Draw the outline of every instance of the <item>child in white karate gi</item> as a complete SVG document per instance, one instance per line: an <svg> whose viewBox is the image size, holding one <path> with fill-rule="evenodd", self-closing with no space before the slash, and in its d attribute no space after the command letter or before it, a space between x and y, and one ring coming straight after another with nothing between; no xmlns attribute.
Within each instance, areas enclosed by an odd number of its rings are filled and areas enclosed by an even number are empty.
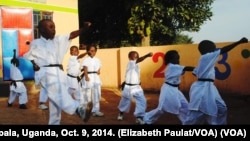
<svg viewBox="0 0 250 141"><path fill-rule="evenodd" d="M90 104L92 103L93 105L92 111L92 116L100 117L104 116L104 112L103 114L100 110L101 91L101 87L102 83L99 74L100 76L100 70L102 65L100 59L96 57L95 57L97 50L97 46L92 44L91 45L87 45L86 49L88 54L88 58L87 56L82 62L81 67L84 72L84 76L82 80L82 88L85 104L86 106L86 102Z"/></svg>
<svg viewBox="0 0 250 141"><path fill-rule="evenodd" d="M14 50L14 55L12 59L11 58L10 75L11 82L10 87L10 92L8 100L8 107L12 107L13 102L15 101L16 97L19 97L19 108L22 109L27 109L26 104L28 100L27 97L27 90L23 82L23 76L21 72L18 67L19 67L19 61L16 57L16 50Z"/></svg>
<svg viewBox="0 0 250 141"><path fill-rule="evenodd" d="M130 111L131 101L132 103L132 98L135 98L136 102L135 111L134 110L134 115L136 118L136 123L139 124L144 124L143 118L145 114L146 106L146 98L145 98L143 90L140 84L140 68L138 64L139 63L143 61L145 59L152 56L153 54L151 52L141 57L139 57L139 53L136 51L130 51L128 55L129 61L127 65L125 77L124 87L123 87L121 99L118 106L119 111L120 111L118 116L117 119L119 120L123 120L123 114L124 112L128 113Z"/></svg>
<svg viewBox="0 0 250 141"><path fill-rule="evenodd" d="M214 83L215 75L215 65L219 56L224 53L228 52L237 46L243 43L247 43L249 39L245 38L241 38L243 39L216 50L216 46L214 42L208 40L204 40L199 43L198 48L201 55L199 62L197 66L194 71L194 73L198 79L198 80L194 82L191 86L189 93L190 100L189 105L189 111L186 120L184 124L187 125L200 124L223 125L227 124L227 107L224 101L221 97Z"/></svg>
<svg viewBox="0 0 250 141"><path fill-rule="evenodd" d="M80 104L83 104L83 96L81 88L80 75L81 72L80 61L79 59L83 58L88 53L83 53L79 55L79 51L78 47L74 45L70 47L70 56L68 62L67 69L67 73L68 89L69 95L70 93L73 97L74 98L80 102Z"/></svg>
<svg viewBox="0 0 250 141"><path fill-rule="evenodd" d="M46 89L46 93L48 94L49 102L49 123L47 124L54 125L59 125L61 120L61 112L62 110L68 114L72 115L76 113L80 116L83 121L87 122L89 119L89 112L92 108L88 106L86 107L81 107L79 102L73 99L71 95L69 95L67 87L67 76L64 72L62 67L62 63L65 55L70 47L71 40L77 37L92 24L86 21L84 27L74 31L68 34L55 36L56 32L55 25L53 21L49 19L44 19L39 22L38 27L41 37L32 41L30 45L30 50L23 56L33 62L34 70L39 70L38 72L39 74L37 79L42 87Z"/></svg>
<svg viewBox="0 0 250 141"><path fill-rule="evenodd" d="M159 99L158 107L146 113L144 117L144 122L147 124L152 124L154 123L166 112L177 115L182 124L185 121L186 115L188 111L188 102L186 98L183 94L179 89L179 85L181 81L181 76L184 75L185 71L193 71L194 67L189 66L185 66L179 65L179 61L180 57L177 51L175 50L171 50L166 52L164 59L165 65L166 65L166 69L164 74L165 78L165 82L163 84L161 88Z"/></svg>

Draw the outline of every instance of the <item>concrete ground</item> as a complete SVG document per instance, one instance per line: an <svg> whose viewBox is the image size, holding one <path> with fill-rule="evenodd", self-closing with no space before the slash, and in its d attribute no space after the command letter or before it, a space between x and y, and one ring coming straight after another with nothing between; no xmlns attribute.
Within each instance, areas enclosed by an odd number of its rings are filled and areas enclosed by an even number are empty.
<svg viewBox="0 0 250 141"><path fill-rule="evenodd" d="M18 98L14 103L12 107L7 107L7 100L8 98L6 92L1 90L0 105L0 124L3 125L47 125L48 121L49 111L47 110L42 110L38 108L38 104L39 89L34 88L28 85L27 87L31 87L28 92L28 101L27 105L28 109L19 109L18 104ZM134 108L134 101L131 107L130 113L124 115L124 120L122 121L117 120L118 111L117 107L120 99L121 91L115 88L102 88L101 110L105 115L102 117L91 117L87 123L82 122L77 115L69 115L63 112L62 113L62 117L61 124L64 125L118 125L131 125L135 124L135 117L133 116ZM223 94L222 96L226 103L228 107L228 125L239 125L250 124L250 100L249 96L242 96L230 94ZM158 103L159 92L145 91L145 95L147 100L147 111L156 108ZM180 122L176 116L168 113L166 113L154 124L159 125L180 125Z"/></svg>

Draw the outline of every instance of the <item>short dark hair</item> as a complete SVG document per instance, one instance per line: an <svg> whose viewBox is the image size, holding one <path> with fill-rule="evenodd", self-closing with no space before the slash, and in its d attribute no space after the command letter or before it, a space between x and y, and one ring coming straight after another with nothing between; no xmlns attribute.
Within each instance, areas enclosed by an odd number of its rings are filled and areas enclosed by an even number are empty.
<svg viewBox="0 0 250 141"><path fill-rule="evenodd" d="M174 58L176 54L177 54L179 53L175 50L170 50L166 52L164 58L164 62L166 66L168 63L170 63L170 61Z"/></svg>
<svg viewBox="0 0 250 141"><path fill-rule="evenodd" d="M74 45L69 48L71 49L76 48L77 49L79 48L75 45Z"/></svg>
<svg viewBox="0 0 250 141"><path fill-rule="evenodd" d="M137 51L130 51L128 54L129 59L133 54L137 54L139 58L139 55Z"/></svg>
<svg viewBox="0 0 250 141"><path fill-rule="evenodd" d="M201 54L203 54L214 51L216 48L216 47L215 43L209 40L204 40L200 42L198 46L198 49Z"/></svg>
<svg viewBox="0 0 250 141"><path fill-rule="evenodd" d="M40 31L43 26L44 23L48 21L53 22L51 19L44 19L40 20L37 27L40 33L42 31Z"/></svg>
<svg viewBox="0 0 250 141"><path fill-rule="evenodd" d="M86 50L89 51L91 47L94 47L97 52L97 45L95 44L89 44L86 46Z"/></svg>

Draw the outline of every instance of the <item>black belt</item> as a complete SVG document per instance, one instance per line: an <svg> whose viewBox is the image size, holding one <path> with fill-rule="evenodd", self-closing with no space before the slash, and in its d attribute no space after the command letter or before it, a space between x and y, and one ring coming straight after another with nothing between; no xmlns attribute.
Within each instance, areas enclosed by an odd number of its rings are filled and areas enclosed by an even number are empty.
<svg viewBox="0 0 250 141"><path fill-rule="evenodd" d="M124 82L121 84L121 89L123 90L125 85L133 86L136 85L141 85L141 83L139 84L132 84Z"/></svg>
<svg viewBox="0 0 250 141"><path fill-rule="evenodd" d="M67 75L73 78L77 78L79 76L75 76L68 74Z"/></svg>
<svg viewBox="0 0 250 141"><path fill-rule="evenodd" d="M46 65L42 67L59 67L62 71L63 69L63 65L61 64L48 64L50 65Z"/></svg>
<svg viewBox="0 0 250 141"><path fill-rule="evenodd" d="M213 79L205 78L198 78L198 81L205 81L214 82L214 80Z"/></svg>
<svg viewBox="0 0 250 141"><path fill-rule="evenodd" d="M94 73L98 73L95 71L91 72L88 72L88 74Z"/></svg>
<svg viewBox="0 0 250 141"><path fill-rule="evenodd" d="M13 86L17 87L16 82L22 82L24 80L12 80L10 84L11 85L15 85Z"/></svg>
<svg viewBox="0 0 250 141"><path fill-rule="evenodd" d="M136 85L141 85L141 82L140 84L136 84L126 83L125 81L125 85L133 86Z"/></svg>
<svg viewBox="0 0 250 141"><path fill-rule="evenodd" d="M81 78L80 76L75 76L68 74L67 75L73 78L77 78L78 82L80 82Z"/></svg>
<svg viewBox="0 0 250 141"><path fill-rule="evenodd" d="M179 84L173 84L168 82L164 82L167 84L174 87L179 87Z"/></svg>

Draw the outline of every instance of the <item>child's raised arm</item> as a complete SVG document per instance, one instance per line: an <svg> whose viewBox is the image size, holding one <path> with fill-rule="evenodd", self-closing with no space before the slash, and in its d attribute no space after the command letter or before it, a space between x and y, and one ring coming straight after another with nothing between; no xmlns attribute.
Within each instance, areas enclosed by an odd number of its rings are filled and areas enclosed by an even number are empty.
<svg viewBox="0 0 250 141"><path fill-rule="evenodd" d="M77 59L83 58L83 57L87 55L87 52L86 52L84 53L83 53L79 55L78 55Z"/></svg>
<svg viewBox="0 0 250 141"><path fill-rule="evenodd" d="M137 59L136 63L140 63L141 62L148 57L154 56L153 55L153 53L151 52Z"/></svg>
<svg viewBox="0 0 250 141"><path fill-rule="evenodd" d="M91 22L84 22L84 26L81 28L77 30L71 32L69 38L69 40L73 39L77 37L91 26Z"/></svg>
<svg viewBox="0 0 250 141"><path fill-rule="evenodd" d="M226 46L221 48L221 50L220 54L222 54L228 52L232 49L236 47L238 45L244 43L248 43L248 39L244 37L242 38L238 41Z"/></svg>

